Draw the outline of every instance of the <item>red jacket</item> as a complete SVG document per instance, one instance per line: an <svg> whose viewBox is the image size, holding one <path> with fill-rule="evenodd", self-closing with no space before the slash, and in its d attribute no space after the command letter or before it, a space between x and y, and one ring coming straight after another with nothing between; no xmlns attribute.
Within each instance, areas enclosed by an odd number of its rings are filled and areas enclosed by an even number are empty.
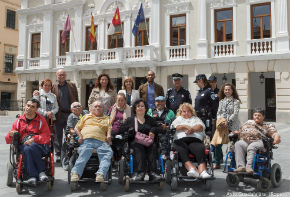
<svg viewBox="0 0 290 197"><path fill-rule="evenodd" d="M45 119L40 114L36 113L37 115L28 125L24 114L17 119L13 124L11 129L7 134L5 137L6 142L7 144L11 144L12 142L12 137L8 135L10 131L15 130L19 132L21 137L20 142L26 135L30 134L35 133L39 134L33 136L34 140L35 143L42 144L49 144L50 142L50 131L47 123Z"/></svg>

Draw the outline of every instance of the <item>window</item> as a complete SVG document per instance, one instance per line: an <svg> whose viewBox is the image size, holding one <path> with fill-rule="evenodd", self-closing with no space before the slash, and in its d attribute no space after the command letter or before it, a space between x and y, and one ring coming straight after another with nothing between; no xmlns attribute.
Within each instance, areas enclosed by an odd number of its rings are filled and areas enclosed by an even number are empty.
<svg viewBox="0 0 290 197"><path fill-rule="evenodd" d="M9 54L5 54L4 67L4 72L7 73L12 73L13 71L14 59L14 55Z"/></svg>
<svg viewBox="0 0 290 197"><path fill-rule="evenodd" d="M97 33L98 29L97 28L99 27L95 26L95 41L92 45L90 38L90 29L91 27L89 26L87 27L86 28L86 40L85 49L86 51L91 50L97 50L97 37L98 39Z"/></svg>
<svg viewBox="0 0 290 197"><path fill-rule="evenodd" d="M232 41L233 37L233 23L233 12L232 8L228 8L228 9L215 10L215 42L223 42Z"/></svg>
<svg viewBox="0 0 290 197"><path fill-rule="evenodd" d="M41 36L40 33L35 33L37 34L32 34L31 37L31 58L41 57L40 56L40 40Z"/></svg>
<svg viewBox="0 0 290 197"><path fill-rule="evenodd" d="M265 4L260 4L252 5L251 8L251 23L252 39L257 39L270 38L271 36L271 4L269 3L263 3Z"/></svg>
<svg viewBox="0 0 290 197"><path fill-rule="evenodd" d="M64 44L62 41L62 32L63 30L60 31L59 47L59 56L65 56L67 51L68 52L69 52L70 44L70 32L68 31L66 31L66 36Z"/></svg>
<svg viewBox="0 0 290 197"><path fill-rule="evenodd" d="M143 23L145 22L139 24L139 26L137 34L135 37L135 46L140 46L149 45L148 37L149 35L149 19L146 19L146 23Z"/></svg>
<svg viewBox="0 0 290 197"><path fill-rule="evenodd" d="M109 49L114 48L124 47L123 46L123 34L122 30L123 28L123 24L121 25L117 25L115 28L115 33L113 35L109 35L108 38L108 47Z"/></svg>
<svg viewBox="0 0 290 197"><path fill-rule="evenodd" d="M12 10L7 9L6 18L6 27L13 29L15 29L16 17L16 12Z"/></svg>
<svg viewBox="0 0 290 197"><path fill-rule="evenodd" d="M171 46L184 45L186 44L186 16L184 15L176 15L170 17L170 44Z"/></svg>

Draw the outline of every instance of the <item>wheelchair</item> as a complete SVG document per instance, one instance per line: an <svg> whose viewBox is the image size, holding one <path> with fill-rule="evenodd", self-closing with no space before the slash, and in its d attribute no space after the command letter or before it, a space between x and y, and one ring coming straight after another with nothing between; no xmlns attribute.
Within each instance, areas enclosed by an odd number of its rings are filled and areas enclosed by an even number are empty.
<svg viewBox="0 0 290 197"><path fill-rule="evenodd" d="M77 148L79 147L79 143L77 141L78 137L74 138L75 142L70 144L73 146L72 156L69 158L68 171L68 183L70 184L70 188L72 192L76 191L79 187L79 182L94 181L95 181L96 175L97 170L98 172L99 166L99 160L98 155L96 150L93 152L84 169L83 173L78 182L71 182L71 171L74 166L76 161L78 157L78 152ZM104 176L105 181L100 183L100 188L102 191L106 191L109 184L111 184L112 180L112 167L110 166L109 170L106 176L105 178Z"/></svg>
<svg viewBox="0 0 290 197"><path fill-rule="evenodd" d="M10 187L11 186L13 185L13 181L15 178L16 182L16 190L19 195L23 192L24 187L28 188L32 186L24 182L26 180L29 178L26 172L25 171L23 160L23 156L20 152L19 147L19 143L20 137L19 133L14 133L13 138L12 144L10 146L10 153L9 160L7 163L7 176L6 185ZM47 184L48 190L51 191L53 187L54 183L54 175L55 171L53 154L54 150L53 145L53 134L51 134L49 149L49 153L42 158L45 162L46 169L45 172L48 178L48 181L43 182L39 181L38 180L37 185L42 184Z"/></svg>
<svg viewBox="0 0 290 197"><path fill-rule="evenodd" d="M279 187L281 183L282 177L282 173L280 165L275 162L272 166L271 162L273 159L273 149L277 149L277 146L273 145L273 138L263 137L262 138L265 150L258 150L255 155L253 161L252 168L254 172L252 174L245 172L234 172L236 166L235 161L235 154L232 146L229 151L228 149L224 166L224 172L227 173L226 181L229 187L237 187L241 181L242 182L251 184L254 179L254 186L261 192L266 192L270 190L271 186L275 187ZM229 164L226 163L229 159ZM231 140L231 135L230 138Z"/></svg>
<svg viewBox="0 0 290 197"><path fill-rule="evenodd" d="M168 160L166 161L165 166L165 174L166 182L171 185L170 186L172 191L176 191L178 187L178 184L182 182L202 182L205 190L210 190L211 188L211 183L210 181L215 179L214 177L213 162L212 158L213 158L212 154L210 150L210 146L209 143L205 143L206 164L206 170L209 175L211 175L211 177L207 179L203 179L194 177L191 177L187 176L187 171L184 165L180 160L177 152L174 147L173 138L176 131L176 130L177 129L173 128L169 130L171 148L170 152L170 156ZM191 161L196 167L197 169L197 162L195 157L193 154L189 154L189 157Z"/></svg>
<svg viewBox="0 0 290 197"><path fill-rule="evenodd" d="M159 191L160 190L162 190L164 185L165 179L165 170L164 161L160 153L160 144L159 137L158 138L157 136L156 141L153 142L159 146L159 147L155 147L157 148L158 156L158 160L156 160L157 169L157 173L161 176L160 180L153 181L147 180L138 181L131 179L134 175L134 157L133 155L134 151L132 147L130 147L129 142L130 141L134 139L134 131L129 131L125 133L123 137L124 141L123 151L122 152L122 156L118 163L118 180L119 184L123 185L126 192L130 191L130 185L133 184L158 184ZM147 161L147 165L148 167L148 163Z"/></svg>

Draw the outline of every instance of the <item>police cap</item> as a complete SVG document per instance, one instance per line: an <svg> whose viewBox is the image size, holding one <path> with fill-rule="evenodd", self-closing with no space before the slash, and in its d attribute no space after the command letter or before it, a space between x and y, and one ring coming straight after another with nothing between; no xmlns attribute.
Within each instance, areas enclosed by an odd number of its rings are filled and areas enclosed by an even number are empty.
<svg viewBox="0 0 290 197"><path fill-rule="evenodd" d="M172 73L172 79L175 80L179 80L183 78L183 75L182 75L178 73L174 73L173 75Z"/></svg>
<svg viewBox="0 0 290 197"><path fill-rule="evenodd" d="M216 82L217 80L216 76L212 75L211 75L208 80L208 81L212 81Z"/></svg>
<svg viewBox="0 0 290 197"><path fill-rule="evenodd" d="M195 79L194 83L198 83L196 82L201 79L206 79L206 78L205 74L198 74L196 77L196 81Z"/></svg>

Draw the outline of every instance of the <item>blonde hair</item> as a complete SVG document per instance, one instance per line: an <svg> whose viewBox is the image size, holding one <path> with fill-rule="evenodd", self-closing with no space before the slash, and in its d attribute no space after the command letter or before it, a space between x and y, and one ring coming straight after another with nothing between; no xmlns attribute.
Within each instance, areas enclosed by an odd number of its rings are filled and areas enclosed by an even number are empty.
<svg viewBox="0 0 290 197"><path fill-rule="evenodd" d="M175 116L179 117L177 116L181 116L181 112L184 107L188 108L191 112L193 117L194 115L196 117L197 116L195 111L192 105L188 103L184 103L180 105L177 111L177 115Z"/></svg>
<svg viewBox="0 0 290 197"><path fill-rule="evenodd" d="M128 77L125 77L122 85L122 89L125 90L126 90L125 82L127 81L131 81L132 83L132 89L134 89L134 82L132 77L126 76Z"/></svg>

